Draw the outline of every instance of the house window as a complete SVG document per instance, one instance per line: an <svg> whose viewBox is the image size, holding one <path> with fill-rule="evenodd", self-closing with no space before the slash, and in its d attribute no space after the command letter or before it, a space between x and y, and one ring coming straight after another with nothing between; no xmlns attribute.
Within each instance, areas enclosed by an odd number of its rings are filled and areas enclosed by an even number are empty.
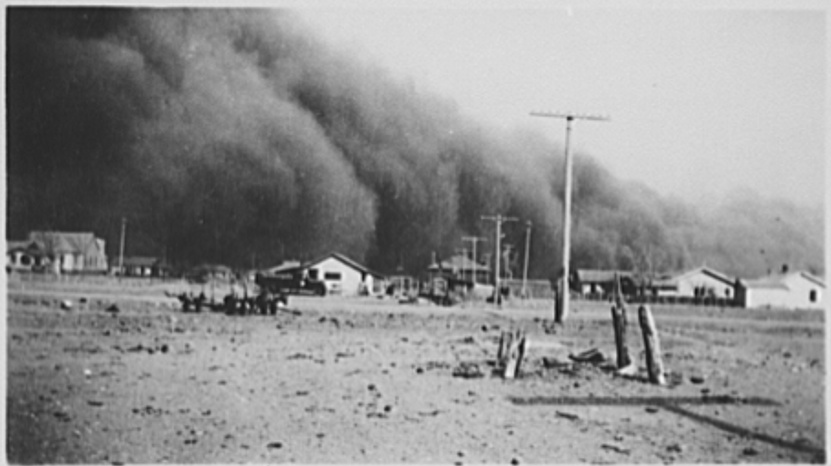
<svg viewBox="0 0 831 466"><path fill-rule="evenodd" d="M809 300L812 304L813 303L817 302L817 290L813 289L809 291Z"/></svg>
<svg viewBox="0 0 831 466"><path fill-rule="evenodd" d="M308 278L312 280L317 280L318 278L318 269L309 269L308 272Z"/></svg>
<svg viewBox="0 0 831 466"><path fill-rule="evenodd" d="M324 279L327 280L332 280L337 281L341 280L341 273L337 272L325 272L324 275Z"/></svg>

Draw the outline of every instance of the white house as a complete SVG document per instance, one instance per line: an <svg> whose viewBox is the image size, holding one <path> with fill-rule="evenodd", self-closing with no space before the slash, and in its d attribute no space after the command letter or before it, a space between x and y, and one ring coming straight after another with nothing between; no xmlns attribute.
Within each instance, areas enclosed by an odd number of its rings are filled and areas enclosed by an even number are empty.
<svg viewBox="0 0 831 466"><path fill-rule="evenodd" d="M667 279L659 280L653 283L653 293L657 296L693 297L700 298L708 297L713 298L733 299L735 295L735 279L708 267L702 266Z"/></svg>
<svg viewBox="0 0 831 466"><path fill-rule="evenodd" d="M771 308L800 309L823 309L823 297L825 286L821 279L807 272L801 271L789 273L772 275L752 280L741 280L737 296L743 307L750 308L766 307Z"/></svg>
<svg viewBox="0 0 831 466"><path fill-rule="evenodd" d="M371 295L382 293L384 277L353 260L339 253L331 253L323 257L309 262L302 266L311 280L323 280L326 287L327 295L358 296L364 294Z"/></svg>

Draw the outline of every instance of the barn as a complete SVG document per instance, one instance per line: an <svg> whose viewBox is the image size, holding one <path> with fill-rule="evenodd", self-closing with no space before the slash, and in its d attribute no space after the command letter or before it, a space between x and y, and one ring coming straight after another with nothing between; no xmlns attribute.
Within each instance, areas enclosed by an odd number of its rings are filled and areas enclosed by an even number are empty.
<svg viewBox="0 0 831 466"><path fill-rule="evenodd" d="M741 306L748 308L818 309L823 309L824 283L821 279L805 271L776 274L750 280L740 280L737 290L737 298Z"/></svg>

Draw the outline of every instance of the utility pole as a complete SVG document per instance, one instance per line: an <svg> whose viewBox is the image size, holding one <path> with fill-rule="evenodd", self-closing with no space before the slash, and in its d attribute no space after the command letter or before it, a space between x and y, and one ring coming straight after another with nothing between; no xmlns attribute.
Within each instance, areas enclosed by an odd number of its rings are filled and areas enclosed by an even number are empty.
<svg viewBox="0 0 831 466"><path fill-rule="evenodd" d="M505 267L503 267L504 271L504 277L507 281L507 279L513 279L513 274L509 267L509 262L511 255L511 253L514 248L514 246L510 244L506 244L504 247L505 253L504 251L505 257Z"/></svg>
<svg viewBox="0 0 831 466"><path fill-rule="evenodd" d="M482 216L481 219L484 220L494 221L496 225L495 254L495 263L494 286L495 288L494 303L496 307L500 307L501 303L500 276L500 263L501 249L500 247L502 234L501 229L503 222L517 221L517 218L509 217L504 217L500 214L493 216Z"/></svg>
<svg viewBox="0 0 831 466"><path fill-rule="evenodd" d="M119 247L119 261L118 266L119 272L119 276L122 276L124 271L123 266L124 253L125 245L126 227L127 221L125 217L122 217L121 222L120 249Z"/></svg>
<svg viewBox="0 0 831 466"><path fill-rule="evenodd" d="M461 254L462 258L461 265L461 274L462 280L464 280L466 268L465 265L465 261L467 258L467 254L468 250L465 248L458 249L458 248L455 250L457 254Z"/></svg>
<svg viewBox="0 0 831 466"><path fill-rule="evenodd" d="M531 116L562 118L566 120L565 157L565 179L563 235L563 252L562 256L563 262L563 282L561 293L561 310L560 314L555 313L554 319L555 323L562 324L568 316L569 308L569 277L571 216L572 178L572 159L570 147L570 141L572 122L576 120L610 121L608 116L581 114L566 112L530 112Z"/></svg>
<svg viewBox="0 0 831 466"><path fill-rule="evenodd" d="M526 225L526 240L524 256L523 278L522 285L522 297L527 299L527 280L529 260L530 241L530 237L532 225L532 222L529 220Z"/></svg>
<svg viewBox="0 0 831 466"><path fill-rule="evenodd" d="M472 236L463 236L461 241L469 241L472 243L473 265L473 283L476 284L477 282L477 266L478 262L477 253L477 242L486 240L485 238Z"/></svg>

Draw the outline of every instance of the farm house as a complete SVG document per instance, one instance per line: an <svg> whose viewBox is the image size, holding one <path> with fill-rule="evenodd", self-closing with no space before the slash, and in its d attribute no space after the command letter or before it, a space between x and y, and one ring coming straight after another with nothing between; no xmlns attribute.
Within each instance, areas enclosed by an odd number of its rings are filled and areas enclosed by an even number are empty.
<svg viewBox="0 0 831 466"><path fill-rule="evenodd" d="M302 264L298 262L287 262L266 272L273 273L291 273L298 272L315 281L322 281L326 288L326 294L348 296L355 296L363 294L375 295L382 294L385 284L384 276L371 270L355 261L340 253L331 253L324 256Z"/></svg>
<svg viewBox="0 0 831 466"><path fill-rule="evenodd" d="M652 290L654 296L663 297L682 297L731 299L735 298L735 279L706 266L703 266L669 278L653 281Z"/></svg>
<svg viewBox="0 0 831 466"><path fill-rule="evenodd" d="M737 292L737 299L742 306L748 308L758 308L819 309L823 309L823 294L825 286L821 279L807 272L798 272L775 274L752 280L740 280Z"/></svg>
<svg viewBox="0 0 831 466"><path fill-rule="evenodd" d="M25 268L31 270L50 264L50 269L56 273L102 273L107 271L107 259L105 251L105 240L96 237L90 232L68 232L32 231L26 241L12 241L8 242L7 258L10 268L19 269Z"/></svg>

